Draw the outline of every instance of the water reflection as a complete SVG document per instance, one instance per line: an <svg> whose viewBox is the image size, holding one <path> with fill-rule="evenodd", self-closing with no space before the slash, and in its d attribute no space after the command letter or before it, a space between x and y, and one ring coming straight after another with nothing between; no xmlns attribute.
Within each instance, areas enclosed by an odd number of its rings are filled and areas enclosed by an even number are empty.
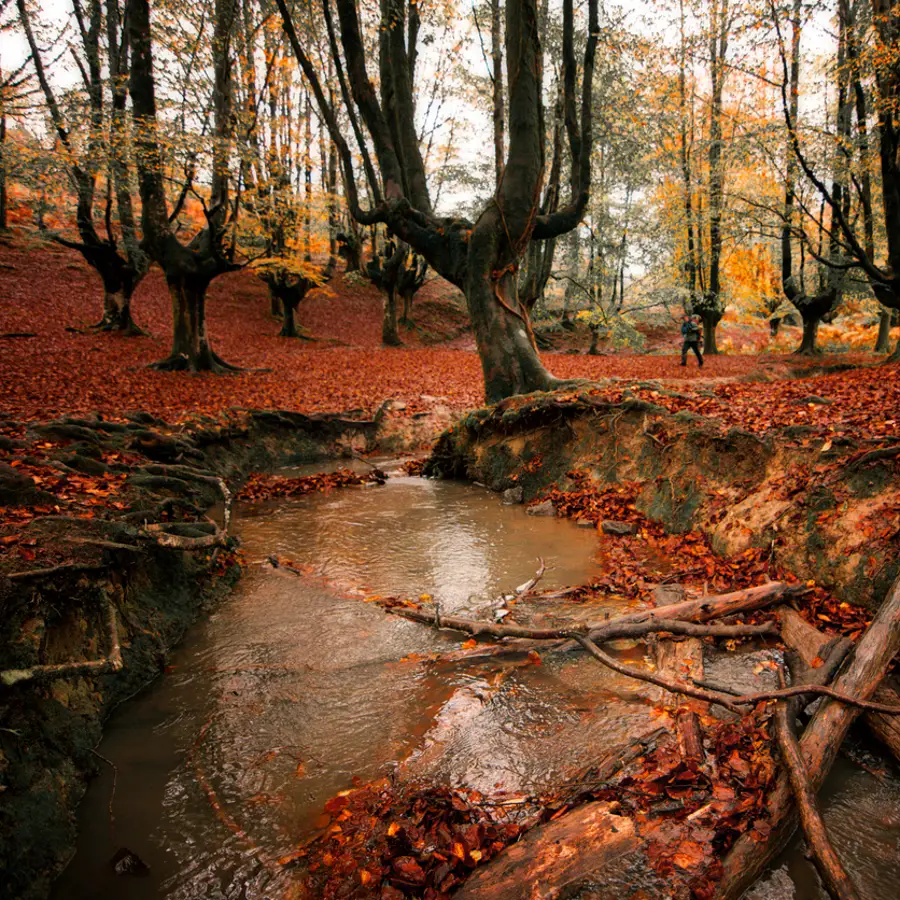
<svg viewBox="0 0 900 900"><path fill-rule="evenodd" d="M346 587L358 587L369 592L410 594L431 593L449 609L465 608L471 597L490 599L526 580L536 570L538 557L543 557L550 568L544 582L561 586L581 582L593 573L592 560L597 548L596 534L566 521L528 516L522 506L502 508L496 494L458 483L401 477L391 478L386 486L350 489L315 498L314 515L307 500L279 504L243 527L252 527L254 547L296 560L313 563L321 574Z"/></svg>

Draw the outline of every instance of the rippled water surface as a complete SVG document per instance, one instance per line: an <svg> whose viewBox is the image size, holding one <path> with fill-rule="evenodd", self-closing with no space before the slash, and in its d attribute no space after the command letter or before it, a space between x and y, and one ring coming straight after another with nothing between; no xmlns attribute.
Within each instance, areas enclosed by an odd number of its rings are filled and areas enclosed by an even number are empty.
<svg viewBox="0 0 900 900"><path fill-rule="evenodd" d="M193 629L162 679L112 717L98 752L106 759L81 808L77 856L55 886L56 900L141 900L145 898L280 898L294 896L277 859L314 832L323 804L333 793L386 773L408 780L432 779L493 791L540 789L570 777L609 750L654 727L654 692L576 655L548 657L540 667L518 658L468 659L431 666L421 657L460 646L453 636L391 616L363 599L371 595L433 595L445 610L471 610L484 616L498 597L531 578L541 556L548 566L544 587L585 582L596 570L597 533L560 520L529 517L521 507L502 507L496 494L461 484L395 477L383 487L348 489L295 501L237 510L235 526L250 566L239 587L217 612ZM837 843L853 850L867 899L893 900L900 880L900 789L852 769L829 789L826 813ZM150 867L145 877L114 876L109 860L121 846L132 850ZM796 853L787 861L801 900L819 900L802 860ZM264 563L270 554L289 559L311 572L302 578ZM643 665L642 647L622 643L615 651L634 665ZM771 899L793 896L772 882Z"/></svg>

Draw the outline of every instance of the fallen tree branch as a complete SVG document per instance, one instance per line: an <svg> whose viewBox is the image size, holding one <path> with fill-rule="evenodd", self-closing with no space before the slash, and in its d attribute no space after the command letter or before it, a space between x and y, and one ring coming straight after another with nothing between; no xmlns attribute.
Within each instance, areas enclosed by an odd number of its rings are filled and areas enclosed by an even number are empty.
<svg viewBox="0 0 900 900"><path fill-rule="evenodd" d="M800 822L814 861L825 886L833 900L858 900L857 891L834 849L818 808L816 794L811 785L808 771L790 722L790 703L778 702L775 715L775 734L799 812Z"/></svg>
<svg viewBox="0 0 900 900"><path fill-rule="evenodd" d="M108 617L108 628L110 649L107 656L101 659L72 663L55 664L34 666L26 669L11 669L0 672L0 683L8 687L24 681L41 682L76 675L100 675L120 671L123 667L116 617L116 610L110 598L105 593Z"/></svg>
<svg viewBox="0 0 900 900"><path fill-rule="evenodd" d="M535 587L546 572L546 567L543 558L539 558L539 567L534 576L527 582L515 590L515 600L521 600L530 595Z"/></svg>
<svg viewBox="0 0 900 900"><path fill-rule="evenodd" d="M893 716L900 715L900 705L894 705L861 699L842 692L825 685L809 684L802 684L771 691L737 697L735 702L742 704L773 700L782 700L812 694L820 696L824 696L859 709L871 711Z"/></svg>
<svg viewBox="0 0 900 900"><path fill-rule="evenodd" d="M436 627L458 631L476 636L485 635L497 638L523 638L535 640L556 640L572 638L576 634L590 637L594 642L623 638L637 638L653 633L666 632L674 634L696 637L708 636L729 638L747 636L776 635L778 631L776 623L765 623L758 625L705 625L671 619L654 618L646 621L632 621L630 616L617 617L604 624L587 625L582 629L574 629L571 625L551 628L538 628L513 624L499 624L453 616L439 615L435 612L407 607L387 607L388 613Z"/></svg>
<svg viewBox="0 0 900 900"><path fill-rule="evenodd" d="M797 816L791 788L786 775L782 772L769 795L767 804L768 820L771 830L769 839L762 844L751 835L742 835L723 861L722 877L714 897L718 900L736 900L755 882L778 852L787 844L797 824ZM834 683L834 690L844 696L866 701L876 691L890 664L900 649L900 577L894 583L881 607L848 658ZM800 741L800 748L813 792L818 791L827 776L847 732L860 711L858 706L826 699L815 712Z"/></svg>
<svg viewBox="0 0 900 900"><path fill-rule="evenodd" d="M720 705L739 715L744 714L735 701L726 696L696 687L685 682L676 682L652 673L642 672L619 662L603 651L587 636L571 632L568 636L576 640L596 660L611 669L626 676L658 686L670 692L692 697L699 700Z"/></svg>

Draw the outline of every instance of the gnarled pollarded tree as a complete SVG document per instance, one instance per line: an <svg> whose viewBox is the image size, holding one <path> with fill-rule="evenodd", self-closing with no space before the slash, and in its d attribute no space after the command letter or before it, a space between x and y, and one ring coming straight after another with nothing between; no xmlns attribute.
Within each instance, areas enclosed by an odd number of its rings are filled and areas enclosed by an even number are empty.
<svg viewBox="0 0 900 900"><path fill-rule="evenodd" d="M354 178L353 154L320 83L320 77L294 27L288 0L276 0L287 35L340 155L351 214L362 224L385 223L398 239L410 245L439 274L464 292L484 373L486 398L491 403L515 394L550 389L560 383L544 368L537 351L527 308L518 295L518 270L531 242L549 240L575 229L586 210L590 185L593 71L599 29L597 0L588 1L588 32L584 48L579 116L573 0L563 1L563 114L571 157L568 202L552 212L542 213L540 207L545 176L542 67L537 0L507 0L505 42L508 94L508 145L501 183L476 220L438 216L433 208L415 124L414 91L419 15L416 3L405 0L381 0L378 60L380 97L370 80L357 0L336 0L337 28L328 0L321 1L336 73L374 204L363 210ZM362 127L366 129L375 151L375 163L370 159Z"/></svg>
<svg viewBox="0 0 900 900"><path fill-rule="evenodd" d="M76 213L78 242L54 233L53 240L80 253L101 277L104 289L103 315L97 325L100 329L128 334L144 334L133 322L130 305L133 293L149 268L149 261L138 244L127 163L125 117L129 45L127 33L121 34L119 0L109 0L104 7L100 0L74 1L74 10L81 42L81 53L72 45L71 50L81 72L87 97L87 139L78 142L49 79L41 48L35 35L27 0L17 0L19 20L31 54L31 59L77 200ZM95 223L95 205L98 176L105 157L108 164L108 192L104 219L106 236L101 238ZM119 246L112 223L114 196L123 250ZM104 67L102 35L106 25L106 58ZM105 67L108 73L109 101L103 71Z"/></svg>
<svg viewBox="0 0 900 900"><path fill-rule="evenodd" d="M187 245L180 242L169 214L165 185L163 156L158 133L156 94L153 65L149 0L129 0L127 10L128 25L133 54L130 81L135 129L135 152L142 206L143 245L150 256L163 270L171 299L173 315L173 342L170 356L154 366L166 370L225 371L235 369L213 351L206 332L206 292L212 279L241 267L233 261L233 244L229 247L225 241L229 203L229 144L233 123L232 106L232 42L238 9L236 0L215 0L212 56L214 69L214 143L210 200L204 208L207 224Z"/></svg>
<svg viewBox="0 0 900 900"><path fill-rule="evenodd" d="M863 23L858 5L846 0L839 0L838 8L841 39L845 41L849 60L844 70L849 71L858 100L858 72L869 65L874 73L873 103L875 115L875 134L881 179L883 225L886 247L886 261L881 265L875 258L871 195L863 185L857 185L863 214L864 237L857 236L855 219L847 213L847 191L842 189L843 181L837 177L831 187L808 159L800 140L795 106L792 102L791 62L776 5L770 0L770 12L776 28L783 73L782 104L792 154L803 174L830 210L830 259L813 252L818 261L837 273L858 269L869 283L876 298L889 310L900 310L900 102L900 4L895 0L871 0L870 24ZM857 103L858 129L868 142L866 105ZM846 139L850 104L845 101L843 133L837 136ZM900 345L899 341L888 362L900 362Z"/></svg>

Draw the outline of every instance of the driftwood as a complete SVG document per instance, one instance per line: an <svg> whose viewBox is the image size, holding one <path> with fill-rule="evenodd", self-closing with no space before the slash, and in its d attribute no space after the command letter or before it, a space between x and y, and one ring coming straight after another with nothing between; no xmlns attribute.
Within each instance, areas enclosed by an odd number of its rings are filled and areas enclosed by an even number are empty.
<svg viewBox="0 0 900 900"><path fill-rule="evenodd" d="M578 633L588 636L595 642L623 638L636 638L659 632L698 637L707 636L726 637L756 636L777 634L778 630L774 623L764 623L760 625L706 625L665 618L652 618L641 621L633 621L631 616L616 617L605 623L576 628L571 625L551 628L541 628L512 624L500 624L454 616L437 615L433 611L408 607L390 607L386 610L392 614L428 625L458 631L476 636L488 636L496 638L522 638L534 640L560 640L569 638Z"/></svg>
<svg viewBox="0 0 900 900"><path fill-rule="evenodd" d="M792 727L792 703L778 702L775 715L775 733L781 755L799 812L800 822L815 863L824 884L833 900L858 900L859 896L852 881L843 866L831 842L817 805L816 792L811 786L809 774Z"/></svg>
<svg viewBox="0 0 900 900"><path fill-rule="evenodd" d="M787 607L776 610L781 626L782 638L786 645L796 652L807 666L812 666L814 662L828 658L830 648L841 642L851 646L850 642L842 638L830 638L808 623L793 609ZM864 722L874 736L886 746L896 760L900 761L900 720L894 715L870 709L864 715ZM889 707L900 708L900 695L888 686L881 684L874 696L874 701Z"/></svg>
<svg viewBox="0 0 900 900"><path fill-rule="evenodd" d="M8 687L24 681L41 682L76 675L100 675L120 671L123 667L123 663L117 625L115 607L107 595L106 599L110 650L105 658L81 662L33 666L27 669L13 669L0 672L0 683Z"/></svg>
<svg viewBox="0 0 900 900"><path fill-rule="evenodd" d="M609 803L593 802L576 809L563 817L534 829L502 853L489 865L474 872L454 896L455 900L536 900L544 898L574 895L585 884L602 882L603 870L626 857L638 854L644 845L631 818L614 813Z"/></svg>
<svg viewBox="0 0 900 900"><path fill-rule="evenodd" d="M769 797L768 805L768 822L772 829L768 840L762 844L747 834L740 838L723 861L723 874L715 896L719 900L736 900L754 883L777 853L787 844L796 827L797 815L790 783L786 773L781 773ZM842 695L865 701L874 694L900 647L900 578L898 578L872 622L843 666L834 683L834 690ZM825 700L816 711L798 744L809 776L809 788L814 793L819 790L829 772L847 731L860 712L858 707L833 700Z"/></svg>

